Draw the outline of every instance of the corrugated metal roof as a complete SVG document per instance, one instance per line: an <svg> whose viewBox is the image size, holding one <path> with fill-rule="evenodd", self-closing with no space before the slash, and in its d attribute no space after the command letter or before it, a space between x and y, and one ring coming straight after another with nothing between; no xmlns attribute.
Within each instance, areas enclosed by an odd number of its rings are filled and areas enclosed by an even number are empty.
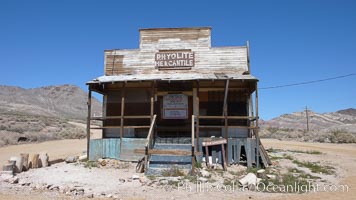
<svg viewBox="0 0 356 200"><path fill-rule="evenodd" d="M87 82L87 84L101 83L112 82L138 81L161 80L168 80L177 81L182 80L180 81L187 80L223 80L227 79L238 80L256 80L258 79L251 75L235 74L229 74L213 73L209 74L203 73L205 74L191 73L182 73L176 72L178 73L173 73L151 74L126 74L111 76L101 76L91 81Z"/></svg>

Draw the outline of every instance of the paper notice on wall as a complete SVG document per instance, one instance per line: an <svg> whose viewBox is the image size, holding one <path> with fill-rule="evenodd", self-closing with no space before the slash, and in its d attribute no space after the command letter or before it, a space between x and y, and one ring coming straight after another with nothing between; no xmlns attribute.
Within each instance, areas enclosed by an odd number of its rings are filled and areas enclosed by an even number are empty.
<svg viewBox="0 0 356 200"><path fill-rule="evenodd" d="M181 94L168 94L163 97L163 119L188 119L188 99L187 95Z"/></svg>

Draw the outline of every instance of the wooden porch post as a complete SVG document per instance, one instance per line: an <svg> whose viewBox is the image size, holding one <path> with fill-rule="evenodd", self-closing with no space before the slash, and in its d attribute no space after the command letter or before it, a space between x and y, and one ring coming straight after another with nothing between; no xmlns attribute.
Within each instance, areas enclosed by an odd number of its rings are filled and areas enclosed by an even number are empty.
<svg viewBox="0 0 356 200"><path fill-rule="evenodd" d="M227 142L228 142L228 117L227 119L228 113L228 105L227 101L229 85L230 79L228 79L227 78L225 87L224 102L223 110L224 122L224 127L225 133L224 133L225 135L224 136ZM226 147L226 152L225 152L226 154L224 156L226 161L227 160L229 159L227 157L229 149L227 148Z"/></svg>
<svg viewBox="0 0 356 200"><path fill-rule="evenodd" d="M121 93L121 113L120 128L120 141L122 141L124 130L124 109L125 105L124 107L125 103L125 83L123 83L123 85ZM121 149L121 144L120 147Z"/></svg>
<svg viewBox="0 0 356 200"><path fill-rule="evenodd" d="M151 106L150 111L151 120L150 121L152 124L154 112L154 97L155 93L154 95L155 91L154 93L155 89L155 84L156 83L152 82L151 91L151 96L150 101L151 105L149 106Z"/></svg>
<svg viewBox="0 0 356 200"><path fill-rule="evenodd" d="M86 129L87 137L87 157L89 160L89 156L90 142L90 131L91 127L90 129L91 115L91 98L92 92L89 84L88 100L87 101L88 112L87 115L87 125Z"/></svg>
<svg viewBox="0 0 356 200"><path fill-rule="evenodd" d="M199 89L200 88L199 79L197 82L197 88L196 93L197 93L196 97L196 101L197 105L196 106L197 110L196 117L196 136L197 140L196 151L199 152L200 152L200 141L199 137L200 139L199 133L200 135L199 130L200 130L199 125L200 110L200 106Z"/></svg>
<svg viewBox="0 0 356 200"><path fill-rule="evenodd" d="M258 103L258 83L256 80L255 87L255 111L256 117L255 130L256 146L257 150L256 151L256 167L259 168L259 152L260 146L259 148L260 143L259 132L259 123L258 125L259 120Z"/></svg>

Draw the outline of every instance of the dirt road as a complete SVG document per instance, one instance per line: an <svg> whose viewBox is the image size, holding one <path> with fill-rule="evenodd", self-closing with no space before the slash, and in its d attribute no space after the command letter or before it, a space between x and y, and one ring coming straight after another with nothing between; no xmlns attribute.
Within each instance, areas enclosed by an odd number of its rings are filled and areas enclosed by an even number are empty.
<svg viewBox="0 0 356 200"><path fill-rule="evenodd" d="M32 154L44 152L48 153L50 160L60 158L64 158L69 155L81 155L83 151L86 151L86 139L70 139L66 140L62 140L50 141L39 143L26 144L16 145L9 146L0 148L0 165L6 161L12 156L16 156L22 153L27 153Z"/></svg>
<svg viewBox="0 0 356 200"><path fill-rule="evenodd" d="M335 200L339 199L341 200L356 199L356 144L332 144L310 143L287 141L282 141L271 139L264 139L262 142L266 148L284 149L291 150L299 150L303 151L312 150L323 152L322 159L332 165L341 168L344 173L339 175L341 176L339 185L346 185L350 188L348 192L320 192L316 193L312 192L307 194L282 194L278 195L274 194L260 193L253 192L247 194L233 195L217 193L208 193L196 195L192 194L188 197L191 199L258 199L275 199L280 200L284 199L297 200L305 200L309 199L316 200ZM60 141L53 141L35 144L18 145L0 148L0 161L3 162L11 156L24 152L33 153L46 151L49 154L51 158L62 158L68 155L80 154L86 147L86 140L62 140ZM32 196L21 194L3 194L2 195L0 190L0 199L30 199L28 198L42 199L43 196L47 198L46 194L37 193ZM173 193L160 191L160 196L171 199ZM157 195L154 190L151 192L146 192L150 197Z"/></svg>

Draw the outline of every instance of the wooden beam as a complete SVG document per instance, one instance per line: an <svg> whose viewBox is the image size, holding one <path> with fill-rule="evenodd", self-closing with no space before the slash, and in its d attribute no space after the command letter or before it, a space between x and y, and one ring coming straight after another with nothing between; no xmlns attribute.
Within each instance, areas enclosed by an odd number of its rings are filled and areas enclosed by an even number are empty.
<svg viewBox="0 0 356 200"><path fill-rule="evenodd" d="M195 117L193 114L191 118L191 122L192 120L191 127L192 125L191 130L191 141L192 145L191 150L191 159L192 169L191 173L194 173L195 161L195 153L194 155L195 149L195 140L194 142L195 134Z"/></svg>
<svg viewBox="0 0 356 200"><path fill-rule="evenodd" d="M209 153L208 146L205 146L205 150L206 154L205 156L206 164L207 168L210 168L209 161Z"/></svg>
<svg viewBox="0 0 356 200"><path fill-rule="evenodd" d="M191 155L191 151L175 150L169 150L153 149L149 149L148 152L149 154L160 155L170 155L185 156L189 156Z"/></svg>
<svg viewBox="0 0 356 200"><path fill-rule="evenodd" d="M91 100L92 92L90 88L90 85L89 88L87 104L88 109L87 118L87 125L86 129L87 137L87 158L89 159L90 142L90 131L91 127L90 126L91 110Z"/></svg>
<svg viewBox="0 0 356 200"><path fill-rule="evenodd" d="M249 41L246 41L246 46L247 50L246 48L247 53L246 51L247 55L247 59L248 73L250 74L251 73L250 68L250 48Z"/></svg>
<svg viewBox="0 0 356 200"><path fill-rule="evenodd" d="M123 116L124 119L149 119L152 117L148 115L140 115L138 116Z"/></svg>
<svg viewBox="0 0 356 200"><path fill-rule="evenodd" d="M228 101L227 103L228 94L230 79L228 79L227 78L225 87L224 102L223 113L224 119L224 123L225 137L226 141L228 138L228 117L227 119L228 111ZM227 155L229 150L227 148L226 150L226 154L222 155L223 156L226 161L227 159Z"/></svg>
<svg viewBox="0 0 356 200"><path fill-rule="evenodd" d="M154 149L150 149L148 150L147 150L149 154L164 155L178 155L187 156L191 155L191 152L189 151L184 151L178 150L180 151L174 150L166 150ZM145 154L146 150L147 149L134 149L134 153L141 154ZM202 153L200 152L194 152L195 155L202 155ZM175 154L171 154L174 153L177 152L179 152Z"/></svg>
<svg viewBox="0 0 356 200"><path fill-rule="evenodd" d="M197 111L196 116L197 116L196 121L196 134L197 142L197 146L196 148L199 153L200 149L200 128L199 124L200 125L199 121L200 113L200 101L199 94L200 84L198 79L197 83L196 98L196 102L197 106L196 104Z"/></svg>
<svg viewBox="0 0 356 200"><path fill-rule="evenodd" d="M114 119L121 119L122 116L107 116L105 117L91 117L91 120L99 120ZM149 115L140 115L138 116L123 116L124 119L143 119L147 118L148 119L152 117Z"/></svg>
<svg viewBox="0 0 356 200"><path fill-rule="evenodd" d="M109 126L95 127L91 127L91 129L103 129L116 128L120 128L121 131L122 126L121 128L121 124L120 126ZM138 125L140 126L123 126L123 129L132 128L150 128L150 126Z"/></svg>
<svg viewBox="0 0 356 200"><path fill-rule="evenodd" d="M225 91L224 97L223 108L223 114L225 121L225 138L226 140L228 135L227 132L227 117L228 113L227 108L228 107L227 100L228 95L229 85L230 80L228 79L226 80Z"/></svg>
<svg viewBox="0 0 356 200"><path fill-rule="evenodd" d="M226 125L200 125L200 128L224 128L225 126ZM252 126L227 126L229 128L242 128L251 129L255 129L258 127Z"/></svg>
<svg viewBox="0 0 356 200"><path fill-rule="evenodd" d="M152 82L151 91L151 97L150 99L151 103L150 101L151 105L150 112L151 122L152 124L154 112L154 102L155 86L155 82Z"/></svg>
<svg viewBox="0 0 356 200"><path fill-rule="evenodd" d="M254 117L253 102L253 98L252 93L249 98L249 116L254 118L255 121L257 119ZM249 137L252 137L252 130L250 130L249 133ZM256 124L252 121L251 120L249 125L251 126L251 122L253 126L254 125Z"/></svg>
<svg viewBox="0 0 356 200"><path fill-rule="evenodd" d="M255 133L256 141L256 145L257 149L260 149L259 148L260 144L258 143L260 143L259 132L259 119L258 102L258 83L256 80L255 87L255 105L256 119L255 123L256 129L254 129ZM256 152L256 167L259 168L259 150L258 150Z"/></svg>
<svg viewBox="0 0 356 200"><path fill-rule="evenodd" d="M227 171L227 164L225 154L225 145L223 144L221 144L222 155L222 159L223 167L224 171Z"/></svg>
<svg viewBox="0 0 356 200"><path fill-rule="evenodd" d="M120 130L120 137L121 141L122 141L124 130L124 111L125 105L124 107L125 103L125 85L124 83L121 91L121 114L120 127L121 125ZM120 146L121 148L121 145Z"/></svg>
<svg viewBox="0 0 356 200"><path fill-rule="evenodd" d="M227 119L244 119L255 120L255 117L243 116L226 116ZM200 119L225 119L225 116L199 116Z"/></svg>

